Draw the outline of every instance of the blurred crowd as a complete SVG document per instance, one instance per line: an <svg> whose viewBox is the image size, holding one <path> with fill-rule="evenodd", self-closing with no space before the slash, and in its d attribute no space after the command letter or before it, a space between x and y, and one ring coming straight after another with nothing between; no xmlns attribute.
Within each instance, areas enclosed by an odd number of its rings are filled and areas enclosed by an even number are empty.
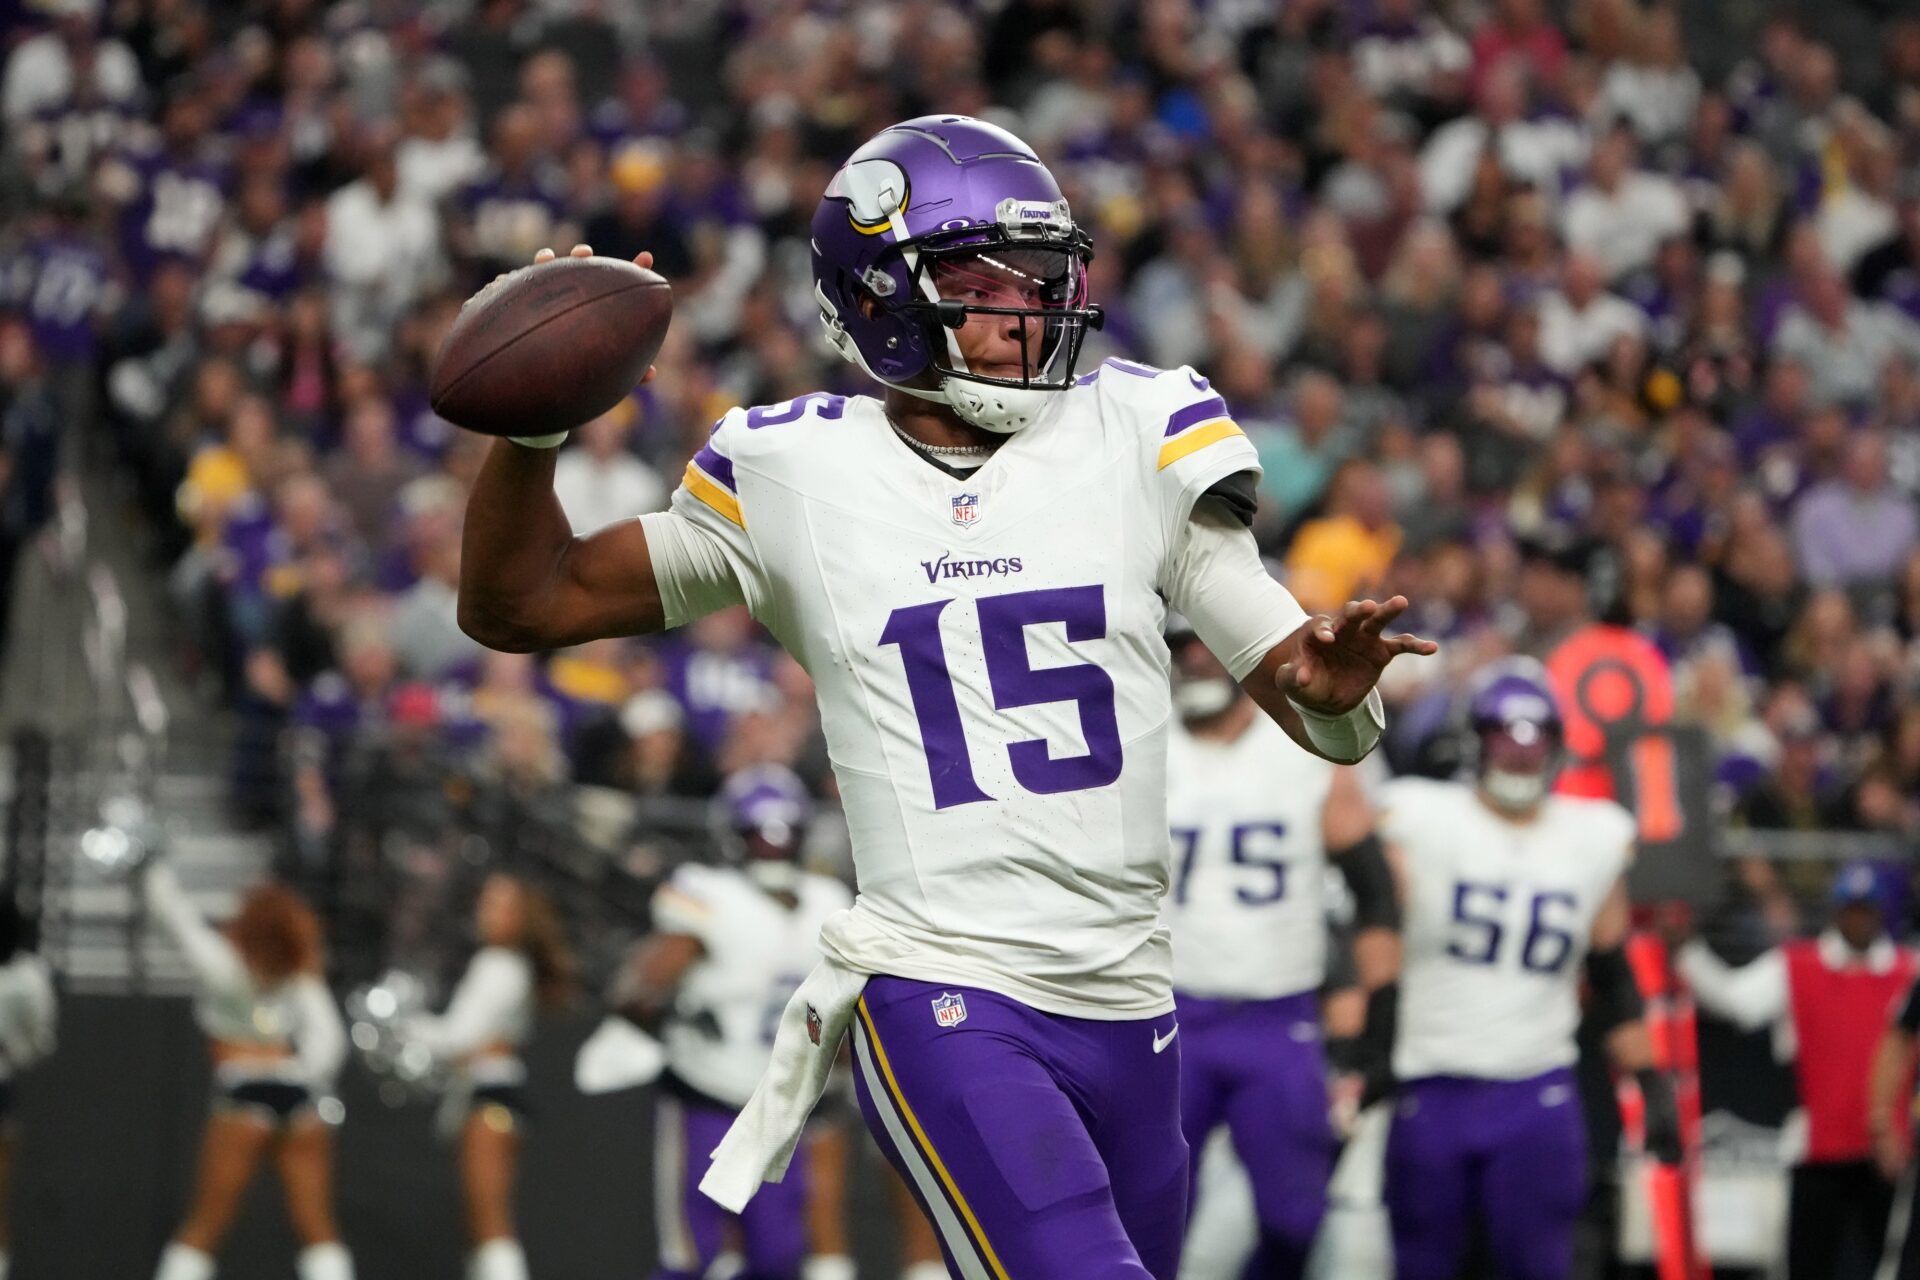
<svg viewBox="0 0 1920 1280"><path fill-rule="evenodd" d="M862 385L820 341L804 231L829 174L855 145L889 122L938 109L1002 122L1048 158L1096 245L1091 290L1109 316L1086 356L1195 364L1219 386L1265 463L1259 532L1277 570L1310 608L1402 589L1442 658L1395 665L1389 699L1409 708L1492 655L1544 651L1581 623L1607 617L1642 631L1670 664L1676 719L1710 734L1718 802L1740 823L1920 835L1920 19L1865 0L1832 0L1874 56L1845 55L1784 12L1744 33L1745 58L1707 76L1687 33L1698 6L1544 0L1004 0L355 1L38 0L6 32L0 208L0 564L47 514L58 472L109 457L144 512L203 675L239 713L254 763L286 746L291 788L241 778L255 812L324 834L355 742L434 742L501 782L533 791L569 780L696 798L734 766L776 760L831 789L807 678L742 615L720 615L655 642L605 642L538 658L484 653L454 623L464 490L488 444L437 419L423 391L431 358L465 295L546 245L654 255L678 302L658 378L577 434L559 460L558 492L578 531L660 507L712 422L728 407Z"/></svg>

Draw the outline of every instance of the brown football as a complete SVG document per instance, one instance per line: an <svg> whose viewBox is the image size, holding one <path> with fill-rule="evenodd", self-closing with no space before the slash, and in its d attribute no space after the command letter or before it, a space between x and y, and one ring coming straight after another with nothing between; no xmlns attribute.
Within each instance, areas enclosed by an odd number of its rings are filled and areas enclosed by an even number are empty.
<svg viewBox="0 0 1920 1280"><path fill-rule="evenodd" d="M639 382L661 348L672 314L672 289L660 275L627 261L604 257L564 257L505 274L468 300L449 330L431 374L430 402L435 413L458 426L490 435L537 435L572 429L613 408Z"/></svg>

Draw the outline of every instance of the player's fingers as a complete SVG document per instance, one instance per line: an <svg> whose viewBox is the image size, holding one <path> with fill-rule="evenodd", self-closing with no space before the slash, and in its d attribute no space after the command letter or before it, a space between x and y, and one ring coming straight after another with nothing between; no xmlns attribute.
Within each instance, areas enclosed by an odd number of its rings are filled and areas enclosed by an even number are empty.
<svg viewBox="0 0 1920 1280"><path fill-rule="evenodd" d="M1332 643L1336 636L1339 620L1329 615L1318 614L1309 619L1307 638L1324 643Z"/></svg>
<svg viewBox="0 0 1920 1280"><path fill-rule="evenodd" d="M1410 653L1425 656L1430 656L1438 652L1438 643L1407 633L1383 638L1389 652L1394 655Z"/></svg>
<svg viewBox="0 0 1920 1280"><path fill-rule="evenodd" d="M1349 601L1341 610L1341 622L1343 629L1363 623L1377 613L1379 606L1372 599Z"/></svg>
<svg viewBox="0 0 1920 1280"><path fill-rule="evenodd" d="M570 251L570 256L577 258L592 256L593 251L589 245L583 243L574 245Z"/></svg>
<svg viewBox="0 0 1920 1280"><path fill-rule="evenodd" d="M552 261L556 256L555 252L550 248L542 248L535 253L534 260L536 265Z"/></svg>
<svg viewBox="0 0 1920 1280"><path fill-rule="evenodd" d="M654 261L654 255L649 251L641 251L634 256L633 260L634 264L643 268L651 268Z"/></svg>
<svg viewBox="0 0 1920 1280"><path fill-rule="evenodd" d="M657 373L657 367L650 365L640 381L642 385L654 379Z"/></svg>
<svg viewBox="0 0 1920 1280"><path fill-rule="evenodd" d="M1404 596L1397 595L1378 605L1372 616L1363 621L1360 628L1363 634L1380 635L1384 633L1384 628L1408 608L1408 602Z"/></svg>

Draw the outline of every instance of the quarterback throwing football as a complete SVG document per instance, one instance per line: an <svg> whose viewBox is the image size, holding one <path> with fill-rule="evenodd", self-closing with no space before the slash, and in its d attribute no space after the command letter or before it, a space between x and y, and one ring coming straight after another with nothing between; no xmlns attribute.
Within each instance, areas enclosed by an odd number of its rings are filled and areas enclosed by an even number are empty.
<svg viewBox="0 0 1920 1280"><path fill-rule="evenodd" d="M1169 940L1158 918L1169 875L1165 758L1169 711L1164 612L1177 607L1262 709L1308 750L1341 763L1364 757L1383 728L1375 681L1396 654L1434 652L1428 641L1384 632L1406 601L1360 601L1311 619L1262 568L1249 529L1257 455L1204 377L1117 361L1079 370L1081 342L1102 316L1086 295L1090 240L1035 153L1006 131L966 117L928 116L887 128L856 151L833 178L811 225L816 296L831 344L882 385L879 397L810 396L728 413L690 464L670 508L576 539L552 493L554 437L495 445L475 485L466 520L459 617L470 635L497 649L536 650L678 626L741 602L811 674L854 845L859 896L821 930L822 961L782 1015L767 1075L715 1154L702 1188L734 1210L785 1166L841 1039L850 1032L865 1118L936 1224L955 1277L1173 1278L1180 1246L1187 1176Z"/></svg>

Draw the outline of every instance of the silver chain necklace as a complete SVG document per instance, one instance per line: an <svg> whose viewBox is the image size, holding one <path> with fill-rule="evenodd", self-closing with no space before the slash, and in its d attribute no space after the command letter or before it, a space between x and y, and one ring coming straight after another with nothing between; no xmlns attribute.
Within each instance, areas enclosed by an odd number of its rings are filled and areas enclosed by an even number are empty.
<svg viewBox="0 0 1920 1280"><path fill-rule="evenodd" d="M939 446L926 443L911 436L889 417L889 424L900 439L915 449L931 456L947 458L989 458L995 450L993 446L983 445L953 446Z"/></svg>

